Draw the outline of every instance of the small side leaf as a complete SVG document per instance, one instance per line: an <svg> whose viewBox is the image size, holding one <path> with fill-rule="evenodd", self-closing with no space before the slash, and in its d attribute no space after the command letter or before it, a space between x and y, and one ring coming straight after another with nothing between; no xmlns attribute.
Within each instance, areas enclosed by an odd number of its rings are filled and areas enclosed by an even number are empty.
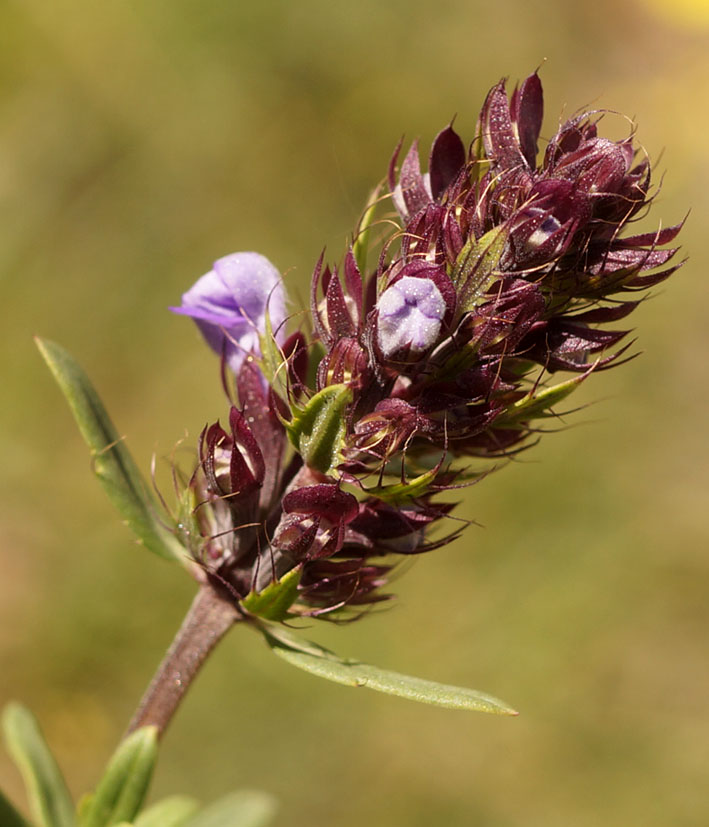
<svg viewBox="0 0 709 827"><path fill-rule="evenodd" d="M36 719L30 711L18 703L11 703L5 708L2 718L2 724L8 751L18 767L24 779L28 798L34 817L39 827L75 827L74 806L62 774L42 734Z"/></svg>
<svg viewBox="0 0 709 827"><path fill-rule="evenodd" d="M3 827L30 827L29 823L25 820L12 804L0 790L0 824Z"/></svg>
<svg viewBox="0 0 709 827"><path fill-rule="evenodd" d="M187 796L175 795L162 800L145 810L134 823L134 827L185 827L189 819L198 811L200 806L197 800Z"/></svg>
<svg viewBox="0 0 709 827"><path fill-rule="evenodd" d="M351 391L345 384L326 386L311 398L303 408L293 411L293 419L285 425L290 441L303 458L307 466L326 474L333 474L340 461L346 430L344 418L345 408L351 400Z"/></svg>
<svg viewBox="0 0 709 827"><path fill-rule="evenodd" d="M280 580L271 583L260 592L250 592L241 602L242 607L250 613L268 620L281 621L288 615L288 611L298 596L298 588L302 571L301 567L296 567L285 574Z"/></svg>
<svg viewBox="0 0 709 827"><path fill-rule="evenodd" d="M70 407L83 437L91 451L94 472L125 522L149 550L167 559L185 562L187 557L184 547L162 524L157 516L157 509L150 492L122 439L116 430L102 402L87 375L68 352L55 343L37 337L36 342L40 352L55 378Z"/></svg>
<svg viewBox="0 0 709 827"><path fill-rule="evenodd" d="M143 803L152 775L158 753L157 727L142 727L126 738L119 746L110 760L103 777L100 781L88 807L82 812L81 827L110 827L124 821L130 821L135 817Z"/></svg>
<svg viewBox="0 0 709 827"><path fill-rule="evenodd" d="M225 796L203 810L187 822L183 827L267 827L271 824L277 808L275 800L271 795L257 791L243 790Z"/></svg>
<svg viewBox="0 0 709 827"><path fill-rule="evenodd" d="M452 686L405 675L352 660L343 659L326 649L309 641L303 641L280 627L261 627L267 642L275 654L295 666L311 673L340 684L357 687L364 687L416 701L452 709L471 710L503 715L518 715L516 711L501 700L474 690Z"/></svg>

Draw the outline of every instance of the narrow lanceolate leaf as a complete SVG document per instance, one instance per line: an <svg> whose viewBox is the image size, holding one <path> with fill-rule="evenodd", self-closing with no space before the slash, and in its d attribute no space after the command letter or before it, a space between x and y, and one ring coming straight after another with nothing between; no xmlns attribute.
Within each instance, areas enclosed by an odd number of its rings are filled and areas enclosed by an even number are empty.
<svg viewBox="0 0 709 827"><path fill-rule="evenodd" d="M2 718L2 725L8 751L22 774L33 816L38 827L75 827L74 806L64 779L33 715L29 710L17 703L11 703L5 708Z"/></svg>
<svg viewBox="0 0 709 827"><path fill-rule="evenodd" d="M458 311L464 313L473 310L480 302L499 274L499 261L509 234L505 224L486 232L478 241L471 237L460 252L450 275L458 294Z"/></svg>
<svg viewBox="0 0 709 827"><path fill-rule="evenodd" d="M272 823L277 807L275 800L272 796L258 791L244 790L226 795L187 821L184 827L269 827Z"/></svg>
<svg viewBox="0 0 709 827"><path fill-rule="evenodd" d="M157 757L158 745L156 727L144 727L131 734L120 745L109 762L103 777L100 781L86 809L82 809L81 827L111 827L125 821L132 821L142 806L150 782Z"/></svg>
<svg viewBox="0 0 709 827"><path fill-rule="evenodd" d="M333 474L340 461L346 430L344 415L346 406L351 400L351 390L345 385L330 385L314 395L302 409L296 409L293 413L293 418L286 426L290 441L303 458L307 466L326 474Z"/></svg>
<svg viewBox="0 0 709 827"><path fill-rule="evenodd" d="M3 827L30 827L29 823L25 820L0 790L0 824Z"/></svg>
<svg viewBox="0 0 709 827"><path fill-rule="evenodd" d="M286 631L281 627L270 626L262 629L267 642L275 654L295 666L311 673L340 684L356 687L363 687L428 704L454 709L484 712L503 715L514 715L519 714L501 700L474 690L447 685L401 674L352 660L341 658L323 647L308 641L304 641Z"/></svg>
<svg viewBox="0 0 709 827"><path fill-rule="evenodd" d="M250 613L268 620L281 621L288 615L288 611L298 596L298 588L302 571L302 567L296 567L287 573L279 580L270 584L260 592L251 592L240 602L244 609Z"/></svg>
<svg viewBox="0 0 709 827"><path fill-rule="evenodd" d="M145 810L134 822L134 827L184 827L192 816L198 811L200 806L198 801L188 796L175 795L162 800Z"/></svg>
<svg viewBox="0 0 709 827"><path fill-rule="evenodd" d="M67 401L83 436L91 451L93 470L112 502L128 525L146 548L167 559L186 561L186 552L183 546L164 526L159 519L156 505L148 487L137 468L123 440L115 428L102 402L87 375L68 352L55 343L37 338L36 343Z"/></svg>

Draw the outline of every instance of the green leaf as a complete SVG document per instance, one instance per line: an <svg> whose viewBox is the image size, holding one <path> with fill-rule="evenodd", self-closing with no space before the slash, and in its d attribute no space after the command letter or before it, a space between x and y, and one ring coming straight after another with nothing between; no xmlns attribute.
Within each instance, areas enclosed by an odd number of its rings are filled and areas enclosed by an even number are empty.
<svg viewBox="0 0 709 827"><path fill-rule="evenodd" d="M3 827L30 827L29 823L25 820L12 804L0 790L0 824Z"/></svg>
<svg viewBox="0 0 709 827"><path fill-rule="evenodd" d="M291 421L285 424L290 441L303 458L307 466L327 474L333 474L340 461L346 432L344 416L346 406L351 400L351 391L345 384L326 386L308 401L304 408L295 410Z"/></svg>
<svg viewBox="0 0 709 827"><path fill-rule="evenodd" d="M175 795L162 800L144 811L135 822L134 827L184 827L188 821L199 809L199 801L187 796Z"/></svg>
<svg viewBox="0 0 709 827"><path fill-rule="evenodd" d="M471 238L461 250L451 273L451 279L458 292L458 311L464 313L476 307L499 274L499 261L509 234L505 224L491 229L478 240Z"/></svg>
<svg viewBox="0 0 709 827"><path fill-rule="evenodd" d="M536 393L531 393L516 402L501 416L495 422L495 427L514 427L531 419L552 415L550 409L571 394L588 376L590 371L583 374L575 376L570 379L558 384L544 389Z"/></svg>
<svg viewBox="0 0 709 827"><path fill-rule="evenodd" d="M271 824L277 808L275 800L272 796L258 791L243 790L229 794L206 808L187 822L183 827L267 827Z"/></svg>
<svg viewBox="0 0 709 827"><path fill-rule="evenodd" d="M36 343L67 401L83 436L91 451L94 472L125 522L149 550L167 559L187 562L185 547L161 524L155 502L121 437L116 430L101 400L86 374L69 353L58 345L49 341L37 338Z"/></svg>
<svg viewBox="0 0 709 827"><path fill-rule="evenodd" d="M358 661L343 659L321 646L294 636L281 627L263 626L262 631L275 654L295 666L311 673L340 684L356 687L363 687L428 704L454 709L478 711L503 715L514 715L519 714L501 700L474 690L447 685L401 674L362 663Z"/></svg>
<svg viewBox="0 0 709 827"><path fill-rule="evenodd" d="M87 814L92 806L94 795L90 791L82 795L79 800L76 809L77 818L79 825L83 824Z"/></svg>
<svg viewBox="0 0 709 827"><path fill-rule="evenodd" d="M296 567L285 574L280 580L271 583L260 592L251 592L241 601L241 605L250 613L268 620L277 621L283 620L288 614L289 609L296 599L298 594L298 587L302 572L302 567Z"/></svg>
<svg viewBox="0 0 709 827"><path fill-rule="evenodd" d="M12 703L5 707L2 718L2 725L8 750L23 776L31 809L39 827L74 827L75 823L73 802L61 772L42 734L36 719L28 709L17 703Z"/></svg>
<svg viewBox="0 0 709 827"><path fill-rule="evenodd" d="M158 747L157 728L150 726L141 728L127 737L119 746L111 759L88 806L82 810L81 827L109 827L124 821L131 821L139 811L145 798L157 758Z"/></svg>

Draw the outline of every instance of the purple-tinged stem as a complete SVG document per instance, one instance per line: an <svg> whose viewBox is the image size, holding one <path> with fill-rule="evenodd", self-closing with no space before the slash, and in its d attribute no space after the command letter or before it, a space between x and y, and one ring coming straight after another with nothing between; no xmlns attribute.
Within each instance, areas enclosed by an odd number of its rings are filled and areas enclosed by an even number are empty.
<svg viewBox="0 0 709 827"><path fill-rule="evenodd" d="M175 713L180 703L206 659L231 626L243 617L234 603L223 597L208 583L204 583L200 588L171 645L141 701L128 727L128 734L143 726L153 725L158 728L159 735L163 734Z"/></svg>

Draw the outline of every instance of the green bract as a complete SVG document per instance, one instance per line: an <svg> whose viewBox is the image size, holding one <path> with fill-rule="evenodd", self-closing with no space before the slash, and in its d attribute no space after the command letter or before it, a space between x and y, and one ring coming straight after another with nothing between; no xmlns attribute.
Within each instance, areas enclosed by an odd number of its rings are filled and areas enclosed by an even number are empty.
<svg viewBox="0 0 709 827"><path fill-rule="evenodd" d="M346 433L345 410L352 397L351 391L346 384L328 386L313 396L303 408L292 408L293 419L285 425L290 441L302 457L306 465L327 475L333 474L340 461Z"/></svg>

